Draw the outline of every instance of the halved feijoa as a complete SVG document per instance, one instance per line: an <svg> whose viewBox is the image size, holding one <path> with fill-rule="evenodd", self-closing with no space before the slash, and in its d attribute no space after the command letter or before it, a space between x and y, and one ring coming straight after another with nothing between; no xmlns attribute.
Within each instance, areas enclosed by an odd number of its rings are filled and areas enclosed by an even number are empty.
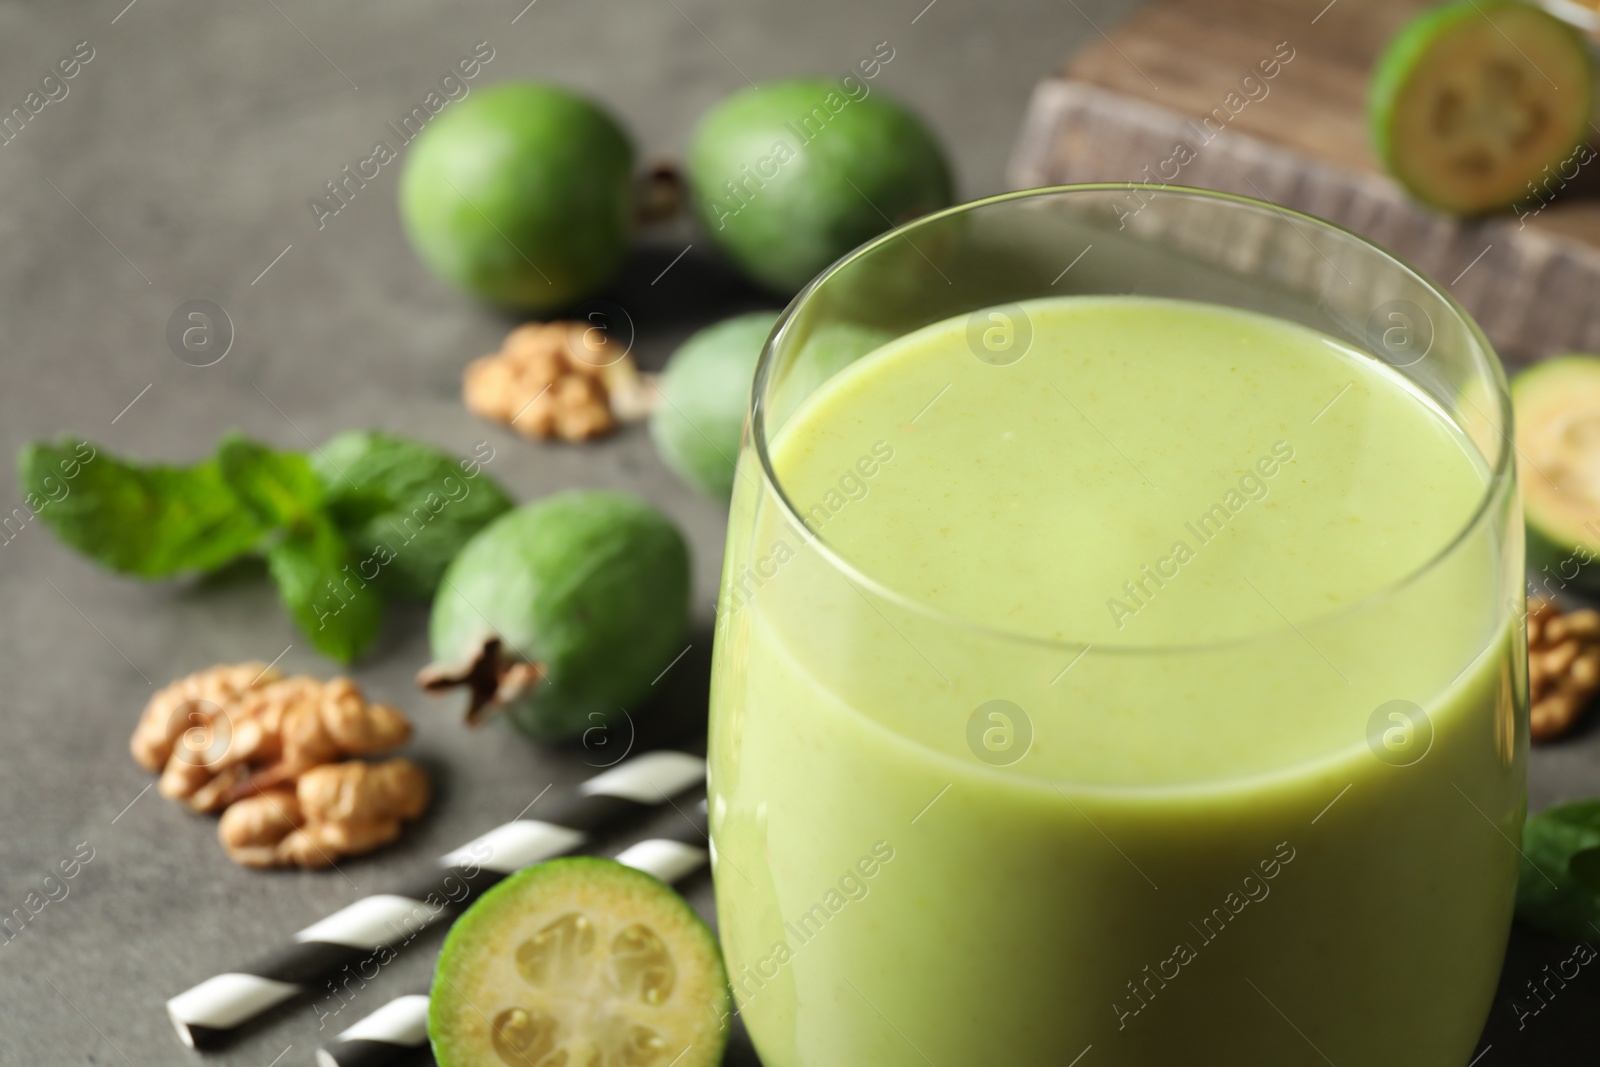
<svg viewBox="0 0 1600 1067"><path fill-rule="evenodd" d="M1512 384L1516 437L1527 530L1527 555L1530 571L1547 574L1562 583L1600 585L1600 514L1600 356L1573 354L1547 360L1517 375Z"/></svg>
<svg viewBox="0 0 1600 1067"><path fill-rule="evenodd" d="M445 941L435 973L429 1008L429 1035L438 1067L712 1067L720 1062L728 1034L729 990L718 946L709 929L681 897L652 876L608 859L575 856L526 868L490 890L455 923Z"/></svg>
<svg viewBox="0 0 1600 1067"><path fill-rule="evenodd" d="M1579 31L1535 6L1513 0L1458 0L1421 13L1396 36L1377 63L1370 91L1369 114L1376 150L1391 174L1418 198L1441 209L1462 214L1481 213L1541 194L1548 167L1552 176L1587 137L1593 102L1593 60Z"/></svg>

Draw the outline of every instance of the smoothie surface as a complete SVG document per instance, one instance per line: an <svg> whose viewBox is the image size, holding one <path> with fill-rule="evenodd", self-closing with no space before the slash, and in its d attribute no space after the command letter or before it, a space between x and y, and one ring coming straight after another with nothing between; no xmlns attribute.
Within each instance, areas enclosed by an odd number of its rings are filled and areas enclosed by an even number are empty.
<svg viewBox="0 0 1600 1067"><path fill-rule="evenodd" d="M1029 756L1011 774L1138 788L1292 775L1328 759L1364 752L1369 715L1391 699L1436 709L1443 730L1455 712L1451 691L1475 656L1500 639L1493 545L1469 532L1490 478L1480 454L1433 401L1383 362L1299 324L1219 306L1144 298L1075 297L1038 301L935 323L870 353L812 394L778 432L770 454L781 484L809 529L806 559L775 580L758 609L802 670L869 719L910 741L968 759L960 717L996 697L1024 705L1034 728ZM1032 338L1021 358L1001 363L975 355L988 329L996 340ZM983 665L968 684L944 685L953 656ZM851 650L877 641L882 619L888 641L875 658ZM846 583L828 577L825 554L842 561ZM1038 649L1055 643L1060 656L1046 664ZM867 589L879 607L861 615ZM898 651L906 669L884 667Z"/></svg>
<svg viewBox="0 0 1600 1067"><path fill-rule="evenodd" d="M1030 637L1111 646L1157 647L1230 641L1304 622L1367 597L1408 576L1442 551L1469 522L1489 477L1478 454L1437 408L1384 364L1305 327L1228 308L1145 298L1065 298L1022 305L1033 331L1025 357L1006 366L975 358L965 316L924 328L865 357L812 396L779 433L771 453L780 481L801 513L828 496L877 439L893 444L894 470L872 481L865 499L830 515L821 535L840 556L880 585L965 620Z"/></svg>

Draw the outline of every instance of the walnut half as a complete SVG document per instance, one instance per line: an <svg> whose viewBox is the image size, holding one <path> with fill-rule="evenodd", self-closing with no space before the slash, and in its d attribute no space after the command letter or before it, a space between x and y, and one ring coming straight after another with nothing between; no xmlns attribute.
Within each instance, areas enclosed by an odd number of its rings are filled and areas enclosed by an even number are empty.
<svg viewBox="0 0 1600 1067"><path fill-rule="evenodd" d="M229 856L242 865L254 867L296 866L309 869L331 866L342 856L363 853L393 841L399 835L403 821L417 818L429 803L431 788L425 771L407 759L392 759L377 764L356 760L321 765L301 773L292 788L281 786L239 800L226 809L218 825L218 837Z"/></svg>
<svg viewBox="0 0 1600 1067"><path fill-rule="evenodd" d="M161 771L157 791L199 813L225 810L218 832L225 850L236 862L253 867L332 865L338 857L369 851L397 838L403 821L420 816L432 794L426 773L404 758L373 764L345 758L385 752L407 742L412 726L399 709L367 700L358 685L347 677L324 681L304 676L286 677L262 663L217 666L188 676L157 692L147 707L129 745L136 759L148 769Z"/></svg>
<svg viewBox="0 0 1600 1067"><path fill-rule="evenodd" d="M621 422L648 415L654 389L607 331L583 322L551 322L520 325L507 336L500 351L474 360L465 371L462 396L469 411L481 417L505 424L525 436L578 442L609 434Z"/></svg>
<svg viewBox="0 0 1600 1067"><path fill-rule="evenodd" d="M1563 614L1553 601L1537 597L1529 601L1528 625L1530 698L1530 730L1533 741L1548 741L1562 736L1575 725L1600 687L1600 613L1588 608Z"/></svg>

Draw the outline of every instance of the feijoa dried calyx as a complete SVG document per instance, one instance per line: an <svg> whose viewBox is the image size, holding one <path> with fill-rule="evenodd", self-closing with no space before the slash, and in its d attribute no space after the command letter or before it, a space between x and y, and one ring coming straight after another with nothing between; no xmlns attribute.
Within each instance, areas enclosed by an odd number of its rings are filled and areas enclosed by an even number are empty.
<svg viewBox="0 0 1600 1067"><path fill-rule="evenodd" d="M433 607L429 632L435 664L423 672L418 681L431 690L462 686L469 690L469 723L500 711L527 734L541 740L562 740L610 722L642 702L659 676L685 648L689 591L689 555L683 536L666 516L638 499L616 492L581 490L560 493L502 515L471 539L447 569Z"/></svg>
<svg viewBox="0 0 1600 1067"><path fill-rule="evenodd" d="M726 1042L730 994L718 946L711 932L681 897L654 877L606 858L574 857L531 866L492 888L453 925L441 951L430 999L428 1030L439 1067L712 1067L720 1062Z"/></svg>

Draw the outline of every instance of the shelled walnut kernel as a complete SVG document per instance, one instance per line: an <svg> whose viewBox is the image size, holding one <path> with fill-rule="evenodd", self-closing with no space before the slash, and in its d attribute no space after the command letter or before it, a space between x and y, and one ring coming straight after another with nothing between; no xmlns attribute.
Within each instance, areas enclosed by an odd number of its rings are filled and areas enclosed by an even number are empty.
<svg viewBox="0 0 1600 1067"><path fill-rule="evenodd" d="M517 327L505 338L500 351L477 359L466 368L462 395L469 412L507 425L525 436L579 442L610 433L619 423L648 415L652 389L621 345L604 330L584 322L533 322Z"/></svg>
<svg viewBox="0 0 1600 1067"><path fill-rule="evenodd" d="M1600 687L1600 612L1587 608L1563 614L1551 599L1536 598L1529 601L1528 621L1531 737L1535 741L1551 741L1570 731Z"/></svg>
<svg viewBox="0 0 1600 1067"><path fill-rule="evenodd" d="M395 839L403 821L419 817L432 792L425 772L406 759L370 764L346 757L378 754L406 743L412 726L397 708L367 700L358 685L346 677L324 681L306 676L284 677L268 664L248 663L213 667L178 680L157 693L148 704L129 746L144 767L161 773L157 791L199 813L224 811L219 837L232 859L247 866L328 866L341 856L368 851Z"/></svg>

